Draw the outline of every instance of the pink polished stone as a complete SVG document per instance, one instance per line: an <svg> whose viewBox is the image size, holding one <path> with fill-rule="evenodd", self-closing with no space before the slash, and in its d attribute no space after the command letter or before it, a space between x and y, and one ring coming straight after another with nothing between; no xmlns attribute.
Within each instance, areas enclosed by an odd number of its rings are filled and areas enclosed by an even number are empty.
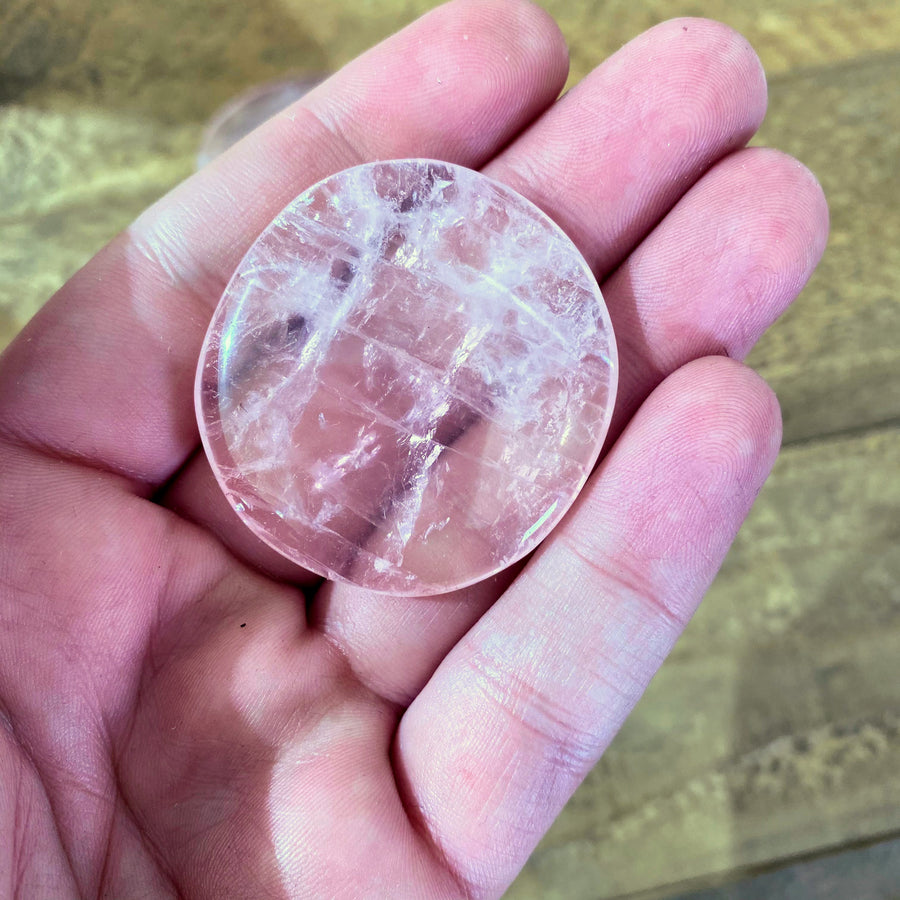
<svg viewBox="0 0 900 900"><path fill-rule="evenodd" d="M609 316L593 275L573 244L549 218L514 191L468 169L427 159L366 164L329 177L293 201L252 245L229 284L210 324L197 377L197 410L206 452L226 496L247 526L284 556L321 575L397 594L433 594L468 585L499 571L535 548L569 508L597 459L611 416L618 367Z"/></svg>

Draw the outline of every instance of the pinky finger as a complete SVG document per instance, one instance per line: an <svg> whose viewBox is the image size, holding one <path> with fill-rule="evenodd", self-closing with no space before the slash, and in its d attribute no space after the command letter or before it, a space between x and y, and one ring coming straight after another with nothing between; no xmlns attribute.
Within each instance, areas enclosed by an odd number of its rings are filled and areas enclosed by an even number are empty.
<svg viewBox="0 0 900 900"><path fill-rule="evenodd" d="M499 896L525 862L531 850L620 727L695 610L773 464L780 442L780 415L773 393L752 371L729 359L714 357L692 362L669 377L645 402L565 520L504 595L454 648L403 717L393 751L399 786L443 859L474 897Z"/></svg>

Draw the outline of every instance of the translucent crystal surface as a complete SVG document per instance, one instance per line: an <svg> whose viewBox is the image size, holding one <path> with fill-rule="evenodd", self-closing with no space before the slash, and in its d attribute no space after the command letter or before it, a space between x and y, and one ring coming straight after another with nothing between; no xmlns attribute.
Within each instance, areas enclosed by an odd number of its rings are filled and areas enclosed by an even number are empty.
<svg viewBox="0 0 900 900"><path fill-rule="evenodd" d="M257 239L234 274L214 315L201 356L197 382L198 415L207 456L227 497L248 527L283 555L324 576L401 594L432 594L461 587L495 573L534 549L568 509L596 461L610 418L617 372L612 328L596 282L574 245L546 215L510 189L468 169L427 159L369 163L332 176L300 195Z"/></svg>
<svg viewBox="0 0 900 900"><path fill-rule="evenodd" d="M315 77L295 77L253 87L234 98L216 112L205 130L197 158L197 168L201 168L264 122L306 94L323 79Z"/></svg>

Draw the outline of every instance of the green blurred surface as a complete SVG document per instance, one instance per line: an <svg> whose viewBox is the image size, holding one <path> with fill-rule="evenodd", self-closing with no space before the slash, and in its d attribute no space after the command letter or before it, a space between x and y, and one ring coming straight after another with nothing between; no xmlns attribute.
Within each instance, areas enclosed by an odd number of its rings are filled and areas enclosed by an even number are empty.
<svg viewBox="0 0 900 900"><path fill-rule="evenodd" d="M900 4L714 0L682 4L551 0L546 3L571 44L573 82L642 29L674 14L708 15L736 26L754 43L771 76L770 112L758 142L783 147L815 169L831 202L833 230L825 261L797 304L763 340L750 359L776 388L784 409L786 450L702 609L625 728L536 852L509 896L517 898L606 898L625 895L659 896L683 886L729 879L755 867L900 830L900 236ZM191 171L204 123L220 104L244 88L291 72L329 72L434 4L420 0L266 0L253 6L218 0L162 0L150 7L135 0L10 0L0 8L0 289L0 344L5 343L61 283L142 209Z"/></svg>

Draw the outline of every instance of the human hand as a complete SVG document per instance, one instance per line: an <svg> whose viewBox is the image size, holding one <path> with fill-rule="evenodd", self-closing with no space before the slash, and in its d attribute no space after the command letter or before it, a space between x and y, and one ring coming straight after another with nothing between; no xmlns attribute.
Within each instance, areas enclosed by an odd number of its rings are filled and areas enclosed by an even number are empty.
<svg viewBox="0 0 900 900"><path fill-rule="evenodd" d="M828 216L818 183L798 163L774 151L741 149L763 118L766 84L747 42L721 25L701 20L669 21L634 40L557 102L568 69L563 39L546 15L521 0L458 1L434 11L356 61L165 197L80 271L28 326L0 361L2 576L0 662L0 869L5 893L29 897L498 897L612 738L692 614L774 461L781 435L777 403L761 380L738 362L804 285L824 246ZM207 323L230 274L253 239L288 201L321 177L367 159L435 157L483 170L536 202L572 236L602 284L616 332L621 369L610 448L570 513L524 567L445 597L389 598L343 584L322 584L255 540L228 507L200 450L193 408L193 376Z"/></svg>

